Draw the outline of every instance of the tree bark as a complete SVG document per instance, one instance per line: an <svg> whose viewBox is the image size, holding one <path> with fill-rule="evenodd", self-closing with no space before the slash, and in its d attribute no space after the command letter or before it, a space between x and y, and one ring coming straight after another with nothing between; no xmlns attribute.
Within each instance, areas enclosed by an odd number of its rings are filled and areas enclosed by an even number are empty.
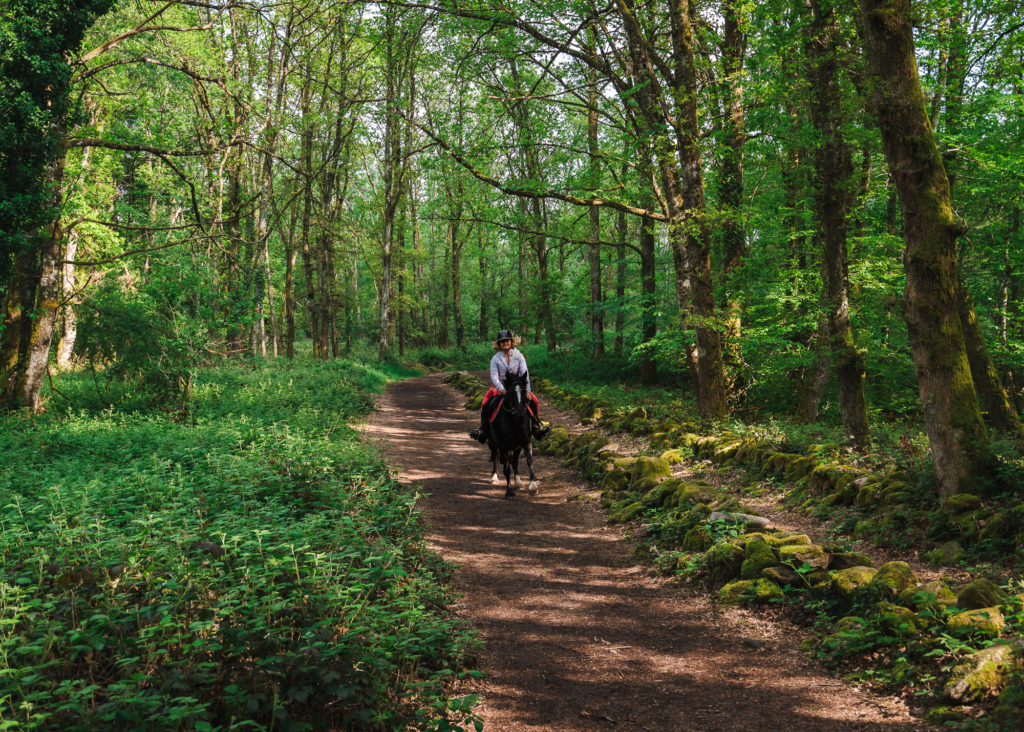
<svg viewBox="0 0 1024 732"><path fill-rule="evenodd" d="M56 348L56 366L64 371L71 366L73 353L77 335L77 318L74 306L75 272L75 267L73 263L76 257L79 238L77 231L73 231L68 235L63 259L61 281L61 335Z"/></svg>
<svg viewBox="0 0 1024 732"><path fill-rule="evenodd" d="M940 497L968 491L975 485L975 477L987 453L988 437L981 415L958 312L956 242L963 229L954 218L948 182L929 122L917 69L912 33L912 8L910 0L861 0L865 48L875 87L874 98L886 156L900 200L906 246L904 261L906 273L905 315Z"/></svg>
<svg viewBox="0 0 1024 732"><path fill-rule="evenodd" d="M590 238L588 253L590 272L590 304L591 354L593 358L602 358L605 352L600 249L600 207L592 204L589 208ZM598 142L598 106L599 100L596 71L590 69L588 73L589 92L588 97L588 150L590 170L590 186L593 196L598 194L601 179ZM593 39L594 32L591 27L590 34Z"/></svg>
<svg viewBox="0 0 1024 732"><path fill-rule="evenodd" d="M815 195L818 236L823 248L822 270L830 347L840 393L840 412L846 436L861 451L871 444L864 387L865 369L863 358L854 342L850 317L847 253L847 212L853 196L853 169L851 148L842 136L841 123L842 100L838 76L838 20L829 0L805 0L812 17L806 47L811 85L811 117L819 138L815 154Z"/></svg>
<svg viewBox="0 0 1024 732"><path fill-rule="evenodd" d="M964 339L972 377L980 400L985 412L983 416L988 424L996 429L1021 436L1024 429L1016 411L1011 403L1001 382L997 370L988 350L977 314L969 291L962 278L958 277L956 294L958 313L964 333Z"/></svg>
<svg viewBox="0 0 1024 732"><path fill-rule="evenodd" d="M724 125L725 140L720 149L720 196L725 215L721 228L723 251L722 267L725 280L725 341L724 358L727 369L727 390L734 397L741 386L740 373L743 362L740 341L742 322L742 305L737 295L734 275L745 255L743 156L746 136L743 91L743 68L746 46L745 20L743 8L739 0L723 0L723 20L722 64L725 108Z"/></svg>
<svg viewBox="0 0 1024 732"><path fill-rule="evenodd" d="M615 358L620 359L624 356L625 313L624 303L627 268L626 251L626 242L628 231L626 212L619 210L616 217L616 251L615 288L616 308L614 325L615 333L613 352ZM624 166L623 177L625 177L625 163Z"/></svg>

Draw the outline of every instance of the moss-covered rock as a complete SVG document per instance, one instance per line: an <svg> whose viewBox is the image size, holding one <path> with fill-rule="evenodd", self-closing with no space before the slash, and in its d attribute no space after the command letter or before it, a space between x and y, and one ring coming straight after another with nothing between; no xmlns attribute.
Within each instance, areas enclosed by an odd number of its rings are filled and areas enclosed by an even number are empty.
<svg viewBox="0 0 1024 732"><path fill-rule="evenodd" d="M961 723L968 719L969 714L966 710L953 708L946 706L936 706L926 711L923 717L925 721L938 726Z"/></svg>
<svg viewBox="0 0 1024 732"><path fill-rule="evenodd" d="M827 568L830 570L838 570L858 566L874 567L874 561L866 555L858 552L850 551L838 551L836 552L831 552L831 557Z"/></svg>
<svg viewBox="0 0 1024 732"><path fill-rule="evenodd" d="M623 523L631 520L641 514L645 509L642 501L634 501L613 512L609 517L609 520L615 523Z"/></svg>
<svg viewBox="0 0 1024 732"><path fill-rule="evenodd" d="M720 592L719 599L723 604L738 605L757 603L766 603L774 599L782 599L784 594L779 586L769 580L763 579L738 580L725 585Z"/></svg>
<svg viewBox="0 0 1024 732"><path fill-rule="evenodd" d="M859 593L869 586L878 571L871 567L852 567L832 573L828 590L841 599L851 600Z"/></svg>
<svg viewBox="0 0 1024 732"><path fill-rule="evenodd" d="M683 450L676 448L674 449L667 450L660 455L660 458L666 462L671 466L677 464L682 463L684 459Z"/></svg>
<svg viewBox="0 0 1024 732"><path fill-rule="evenodd" d="M990 638L998 637L1005 626L1005 619L998 607L991 607L964 611L948 617L946 623L947 630L952 632L961 631L970 631Z"/></svg>
<svg viewBox="0 0 1024 732"><path fill-rule="evenodd" d="M656 480L670 476L670 467L669 462L661 458L641 457L636 459L632 466L632 479L635 482L646 478Z"/></svg>
<svg viewBox="0 0 1024 732"><path fill-rule="evenodd" d="M629 473L621 470L613 469L603 475L600 485L601 492L615 492L620 491L628 487L630 478Z"/></svg>
<svg viewBox="0 0 1024 732"><path fill-rule="evenodd" d="M949 541L944 543L935 549L923 554L923 559L929 563L941 566L952 566L958 563L964 556L964 551L961 545L958 541Z"/></svg>
<svg viewBox="0 0 1024 732"><path fill-rule="evenodd" d="M882 565L871 581L871 585L876 588L884 594L895 597L908 588L917 586L919 581L906 562L898 561L893 561Z"/></svg>
<svg viewBox="0 0 1024 732"><path fill-rule="evenodd" d="M551 431L542 443L546 448L554 448L557 446L564 446L569 440L570 436L566 428L562 426L553 426Z"/></svg>
<svg viewBox="0 0 1024 732"><path fill-rule="evenodd" d="M712 543L712 539L706 526L700 525L688 530L683 539L682 544L682 550L690 552L705 551Z"/></svg>
<svg viewBox="0 0 1024 732"><path fill-rule="evenodd" d="M866 539L875 535L878 531L878 527L875 521L871 519L866 519L856 522L853 532L854 537L860 539Z"/></svg>
<svg viewBox="0 0 1024 732"><path fill-rule="evenodd" d="M1020 668L1020 661L1012 644L1000 643L970 654L953 668L943 690L945 695L951 700L962 703L981 700L989 696L998 694L1009 681L1012 673Z"/></svg>
<svg viewBox="0 0 1024 732"><path fill-rule="evenodd" d="M850 632L860 632L869 628L869 624L864 618L857 616L850 615L842 617L838 620L836 625L839 630Z"/></svg>
<svg viewBox="0 0 1024 732"><path fill-rule="evenodd" d="M742 564L745 559L745 551L735 544L728 542L722 542L713 546L706 554L706 559L710 572L711 580L717 584L723 584L738 577Z"/></svg>
<svg viewBox="0 0 1024 732"><path fill-rule="evenodd" d="M675 491L675 486L664 486L664 484L658 484L644 495L642 500L646 508L653 508L662 506L668 497L674 495Z"/></svg>
<svg viewBox="0 0 1024 732"><path fill-rule="evenodd" d="M814 467L814 463L807 457L799 456L789 462L786 468L785 475L786 479L792 481L800 480L810 474Z"/></svg>
<svg viewBox="0 0 1024 732"><path fill-rule="evenodd" d="M927 622L918 617L915 612L903 606L888 602L879 602L875 605L878 615L879 621L886 630L893 634L903 637L914 635L927 626Z"/></svg>
<svg viewBox="0 0 1024 732"><path fill-rule="evenodd" d="M943 511L951 515L960 514L978 509L981 505L981 499L976 495L964 493L959 493L951 496L944 501L942 505Z"/></svg>
<svg viewBox="0 0 1024 732"><path fill-rule="evenodd" d="M980 542L998 543L1013 540L1024 528L1024 524L1021 520L1021 514L1017 511L1011 510L993 514L986 519L985 525L981 530L978 537Z"/></svg>
<svg viewBox="0 0 1024 732"><path fill-rule="evenodd" d="M772 545L778 547L788 545L809 545L812 543L810 539L806 534L790 532L780 532L770 536L769 541Z"/></svg>
<svg viewBox="0 0 1024 732"><path fill-rule="evenodd" d="M825 636L822 640L822 650L834 653L846 654L854 651L862 647L864 642L863 636L871 630L870 626L863 618L856 616L846 616L839 619L836 625L836 632Z"/></svg>
<svg viewBox="0 0 1024 732"><path fill-rule="evenodd" d="M634 457L625 457L614 460L612 467L615 469L632 473L633 467L638 458Z"/></svg>
<svg viewBox="0 0 1024 732"><path fill-rule="evenodd" d="M685 483L676 490L674 501L675 505L681 508L684 508L698 504L709 504L714 501L715 495L712 490L705 486L700 484L690 483Z"/></svg>
<svg viewBox="0 0 1024 732"><path fill-rule="evenodd" d="M946 522L966 539L972 541L977 540L983 527L983 522L987 515L981 509L962 513L947 517Z"/></svg>
<svg viewBox="0 0 1024 732"><path fill-rule="evenodd" d="M774 582L781 587L788 585L794 587L805 588L807 584L800 574L787 565L776 564L772 566L764 568L761 573L761 576Z"/></svg>
<svg viewBox="0 0 1024 732"><path fill-rule="evenodd" d="M779 558L782 562L798 568L806 564L814 568L819 568L823 569L829 565L830 557L822 546L811 544L781 545L777 550Z"/></svg>
<svg viewBox="0 0 1024 732"><path fill-rule="evenodd" d="M983 608L1007 604L1010 598L992 581L984 578L980 578L966 585L958 594L956 600L957 607L965 610Z"/></svg>
<svg viewBox="0 0 1024 732"><path fill-rule="evenodd" d="M778 563L778 559L769 544L762 540L755 540L746 542L745 551L745 558L741 566L740 576L744 579L756 579L761 577L762 570Z"/></svg>
<svg viewBox="0 0 1024 732"><path fill-rule="evenodd" d="M941 613L944 609L956 603L956 595L942 580L931 580L906 589L900 593L899 600L901 605L918 611L930 610L935 614Z"/></svg>
<svg viewBox="0 0 1024 732"><path fill-rule="evenodd" d="M773 535L772 533L757 531L753 531L743 535L736 540L745 547L752 542L763 542L772 547L771 539Z"/></svg>
<svg viewBox="0 0 1024 732"><path fill-rule="evenodd" d="M854 505L864 507L871 506L876 503L882 483L878 476L868 475L856 479L853 483L857 490L853 501Z"/></svg>

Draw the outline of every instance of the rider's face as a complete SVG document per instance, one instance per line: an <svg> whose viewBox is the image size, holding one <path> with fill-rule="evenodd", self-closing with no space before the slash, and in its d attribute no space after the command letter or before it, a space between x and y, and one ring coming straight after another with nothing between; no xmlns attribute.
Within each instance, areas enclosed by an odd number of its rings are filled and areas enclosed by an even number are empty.
<svg viewBox="0 0 1024 732"><path fill-rule="evenodd" d="M503 350L507 350L511 348L511 340L507 339L499 341L499 347Z"/></svg>

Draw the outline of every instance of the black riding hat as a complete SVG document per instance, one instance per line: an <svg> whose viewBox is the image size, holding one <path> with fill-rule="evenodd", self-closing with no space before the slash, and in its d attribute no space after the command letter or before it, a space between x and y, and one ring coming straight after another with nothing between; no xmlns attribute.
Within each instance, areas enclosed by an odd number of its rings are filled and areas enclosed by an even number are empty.
<svg viewBox="0 0 1024 732"><path fill-rule="evenodd" d="M504 329L499 331L494 343L494 349L500 349L500 343L505 340L511 340L513 348L519 344L521 339L513 334L510 330Z"/></svg>

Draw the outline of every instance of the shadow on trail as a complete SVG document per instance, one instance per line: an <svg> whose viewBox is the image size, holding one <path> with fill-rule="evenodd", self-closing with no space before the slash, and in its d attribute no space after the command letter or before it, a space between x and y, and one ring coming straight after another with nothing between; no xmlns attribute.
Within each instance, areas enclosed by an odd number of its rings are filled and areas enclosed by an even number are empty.
<svg viewBox="0 0 1024 732"><path fill-rule="evenodd" d="M393 384L374 432L386 440L386 452L405 482L422 486L431 543L457 566L456 588L464 594L462 614L480 630L487 643L481 654L484 729L503 730L892 730L908 728L907 719L885 723L877 705L792 654L748 647L739 631L719 616L703 599L656 581L628 559L629 546L588 505L568 499L579 491L549 478L555 467L551 460L539 459L540 495L504 501L504 485L490 485L488 451L465 436L474 415L461 409L460 397L429 378Z"/></svg>

